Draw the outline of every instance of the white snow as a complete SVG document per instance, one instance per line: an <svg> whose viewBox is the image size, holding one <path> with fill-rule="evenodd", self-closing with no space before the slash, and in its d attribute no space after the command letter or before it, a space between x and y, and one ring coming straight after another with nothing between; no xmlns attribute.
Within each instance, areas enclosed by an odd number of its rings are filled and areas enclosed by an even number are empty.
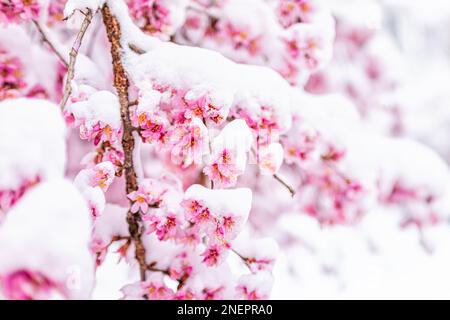
<svg viewBox="0 0 450 320"><path fill-rule="evenodd" d="M74 114L76 119L82 119L92 123L93 124L100 121L111 126L111 128L120 128L121 124L120 109L120 105L117 96L110 92L102 90L103 91L98 91L91 95L88 100L73 103L67 107L68 111Z"/></svg>
<svg viewBox="0 0 450 320"><path fill-rule="evenodd" d="M4 223L0 228L0 276L23 269L39 272L56 282L61 284L71 299L89 299L94 281L94 263L93 258L89 251L89 244L91 237L91 220L89 212L82 197L72 184L65 180L56 179L50 182L42 183L27 193L21 201L8 214Z"/></svg>
<svg viewBox="0 0 450 320"><path fill-rule="evenodd" d="M234 163L240 170L244 171L247 161L247 154L250 150L253 142L253 137L252 133L250 129L244 120L239 119L231 122L225 126L217 137L213 139L212 146L212 154L220 154L224 149L231 150L235 156Z"/></svg>
<svg viewBox="0 0 450 320"><path fill-rule="evenodd" d="M213 213L223 214L227 214L231 213L236 216L240 217L242 225L244 224L248 217L251 208L252 192L249 188L239 188L230 190L218 189L209 189L199 185L192 185L185 191L185 199L193 199L202 201Z"/></svg>
<svg viewBox="0 0 450 320"><path fill-rule="evenodd" d="M286 130L291 126L290 107L290 86L281 76L271 69L234 63L216 52L204 49L177 45L172 43L162 43L145 54L138 56L129 56L126 60L133 82L140 88L146 88L149 81L181 89L199 90L208 92L213 102L223 108L225 118L231 106L247 108L257 115L261 106L272 107L276 118L280 124L282 132Z"/></svg>
<svg viewBox="0 0 450 320"><path fill-rule="evenodd" d="M129 237L128 225L126 220L128 209L120 206L111 204L107 204L103 214L95 220L94 227L94 239L103 241L101 243L108 244L114 236L122 237Z"/></svg>
<svg viewBox="0 0 450 320"><path fill-rule="evenodd" d="M67 17L71 15L74 11L79 10L84 11L85 9L89 9L94 12L105 3L105 0L68 0L66 4L64 9L64 13L65 17Z"/></svg>
<svg viewBox="0 0 450 320"><path fill-rule="evenodd" d="M63 177L66 158L66 149L65 142L66 130L65 123L58 106L48 101L35 99L11 99L0 102L0 189L14 189L18 187L27 179L33 179L39 176L43 181Z"/></svg>

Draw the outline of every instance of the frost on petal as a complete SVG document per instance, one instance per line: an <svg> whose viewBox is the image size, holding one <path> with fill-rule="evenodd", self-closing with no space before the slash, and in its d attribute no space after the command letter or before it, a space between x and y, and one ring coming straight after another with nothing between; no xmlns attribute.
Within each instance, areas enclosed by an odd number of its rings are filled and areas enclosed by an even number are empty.
<svg viewBox="0 0 450 320"><path fill-rule="evenodd" d="M26 195L10 213L0 229L0 280L0 290L7 290L4 295L13 297L47 299L53 298L84 299L89 298L93 284L94 274L94 262L88 248L91 235L91 221L88 209L83 199L77 190L68 182L64 180L56 180L41 184ZM36 296L31 295L36 292ZM31 283L34 287L30 288Z"/></svg>

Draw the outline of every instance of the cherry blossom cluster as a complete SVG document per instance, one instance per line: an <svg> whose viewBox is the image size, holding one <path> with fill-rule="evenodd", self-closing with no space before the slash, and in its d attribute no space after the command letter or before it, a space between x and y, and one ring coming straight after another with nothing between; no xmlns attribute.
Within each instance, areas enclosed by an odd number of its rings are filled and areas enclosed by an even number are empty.
<svg viewBox="0 0 450 320"><path fill-rule="evenodd" d="M415 143L377 134L365 125L388 115L387 133L401 133L401 114L395 98L400 84L391 63L384 61L390 42L386 35L364 25L356 25L337 15L337 26L327 7L320 0L80 0L36 1L0 1L0 21L10 37L0 33L0 40L7 51L0 51L0 138L0 168L0 250L0 296L10 299L91 298L95 275L111 268L111 260L119 259L118 282L124 299L269 299L279 242L284 254L279 264L293 270L290 257L308 251L299 263L301 278L312 260L326 275L341 275L333 264L335 251L329 249L330 235L338 234L340 240L352 237L351 228L364 231L380 211L396 218L394 229L415 227L422 236L432 226L443 226L448 219L450 203L450 173L446 164L430 150ZM55 63L57 52L73 47L77 50L75 69ZM82 42L72 43L79 21L90 17L88 8L93 15ZM62 110L44 100L57 98L65 90L71 93ZM30 56L17 54L24 46L15 44L16 33L19 44L34 40ZM29 31L42 21L47 43ZM63 16L71 17L70 31L61 21ZM328 67L337 27L334 58ZM94 298L102 290L99 276ZM33 71L35 61L44 63ZM62 87L67 72L69 81ZM70 131L66 141L66 124Z"/></svg>
<svg viewBox="0 0 450 320"><path fill-rule="evenodd" d="M390 135L400 135L403 131L403 108L400 101L394 97L404 81L402 77L402 62L399 56L399 49L395 47L389 35L382 31L367 25L338 18L336 28L336 40L334 46L334 56L332 62L324 69L312 75L305 87L308 91L317 94L339 92L351 99L366 120Z"/></svg>
<svg viewBox="0 0 450 320"><path fill-rule="evenodd" d="M132 111L132 121L134 126L139 128L141 137L145 142L156 143L168 152L173 162L183 168L187 168L193 164L199 164L204 151L208 144L208 140L207 129L203 121L204 117L202 107L209 110L213 109L212 104L206 104L206 97L199 98L196 103L190 99L190 103L186 99L188 93L169 87L156 87L160 90L151 89L139 98L139 104Z"/></svg>
<svg viewBox="0 0 450 320"><path fill-rule="evenodd" d="M247 155L251 149L253 142L253 137L252 133L244 120L235 120L228 124L214 140L211 144L211 158L208 164L203 171L210 179L216 187L221 188L233 187L237 182L237 178L244 173L247 163Z"/></svg>
<svg viewBox="0 0 450 320"><path fill-rule="evenodd" d="M89 297L93 282L93 258L86 249L90 235L89 213L77 190L68 181L60 180L54 180L50 182L44 182L35 188L12 210L3 224L0 233L0 237L4 245L0 250L0 255L4 261L0 267L0 295L7 299L29 300L34 299L77 299ZM62 198L57 206L53 205L47 191L59 190L66 193ZM25 233L20 239L14 240L15 245L12 244L11 235L17 234L18 229ZM55 229L51 235L41 231ZM70 247L69 243L77 243L80 247ZM33 210L39 210L40 216L33 215ZM23 224L24 218L29 222L29 226ZM16 257L7 261L6 257ZM30 245L34 249L29 251ZM45 264L41 263L44 259Z"/></svg>
<svg viewBox="0 0 450 320"><path fill-rule="evenodd" d="M242 1L235 0L217 1L201 1L193 0L188 12L185 24L177 34L176 40L181 43L214 49L239 62L264 65L269 66L277 71L293 84L302 84L308 77L310 73L320 68L330 60L334 33L334 23L329 12L316 1L307 0L303 1L266 1L262 0Z"/></svg>
<svg viewBox="0 0 450 320"><path fill-rule="evenodd" d="M36 18L40 15L41 6L38 0L6 0L0 2L0 23L17 23L26 22Z"/></svg>
<svg viewBox="0 0 450 320"><path fill-rule="evenodd" d="M185 13L186 6L189 0L178 0L174 1L162 0L152 0L148 1L142 0L128 0L127 2L130 13L135 22L144 32L164 38L172 35L183 21Z"/></svg>
<svg viewBox="0 0 450 320"><path fill-rule="evenodd" d="M11 98L0 102L0 135L7 138L0 143L1 150L8 150L9 155L4 151L0 163L0 174L2 178L0 182L0 215L12 210L24 196L42 182L47 180L55 175L58 176L62 174L64 158L64 153L59 153L60 149L64 150L64 125L58 122L62 118L52 104L50 107L38 100L21 98L16 100ZM53 127L48 129L44 123L34 123L42 117L48 117L48 121L53 121ZM8 125L19 118L22 123L13 130ZM20 144L16 145L14 141L20 141L24 144L31 143L33 147L24 148ZM48 155L54 156L46 163L40 161ZM55 134L53 139L49 133Z"/></svg>
<svg viewBox="0 0 450 320"><path fill-rule="evenodd" d="M347 156L344 148L336 146L333 142L328 140L316 129L312 127L302 119L295 117L293 128L290 133L282 141L285 151L286 162L291 168L291 174L297 176L300 182L296 186L296 200L300 206L300 211L316 218L323 224L331 224L352 223L357 221L365 211L364 201L367 196L364 185L358 178L350 175L344 170L342 164Z"/></svg>
<svg viewBox="0 0 450 320"><path fill-rule="evenodd" d="M93 259L87 249L91 230L89 212L84 200L72 183L64 179L64 171L66 155L65 142L66 127L60 111L57 106L45 100L37 99L20 98L3 100L0 104L0 135L7 138L0 141L0 214L7 211L7 215L1 217L0 238L0 262L0 297L8 299L70 299L85 298L89 296L93 282ZM84 273L83 279L77 277L77 272Z"/></svg>
<svg viewBox="0 0 450 320"><path fill-rule="evenodd" d="M172 162L183 168L187 168L192 165L202 166L204 155L210 155L204 173L219 187L231 187L236 184L238 176L244 172L247 162L247 155L251 151L254 141L258 141L257 146L260 166L262 171L268 174L277 172L283 160L283 151L281 145L271 142L272 136L275 140L278 132L284 130L272 108L262 106L263 114L249 112L249 110L236 107L233 112L236 118L244 118L246 122L240 119L231 122L216 134L212 133L222 126L228 114L229 106L225 107L218 106L210 95L194 89L183 95L183 90L173 89L157 86L158 90L152 89L139 98L139 104L132 109L132 117L133 125L139 129L143 141L149 143L155 143L169 154ZM261 136L257 140L254 135Z"/></svg>
<svg viewBox="0 0 450 320"><path fill-rule="evenodd" d="M119 104L116 96L108 91L97 91L91 87L81 85L79 91L72 95L70 103L64 111L66 122L72 125L79 130L80 138L91 142L98 147L97 150L87 155L84 162L94 164L98 164L106 161L112 163L116 168L116 172L120 174L124 155L123 154L120 140L122 129L120 115Z"/></svg>
<svg viewBox="0 0 450 320"><path fill-rule="evenodd" d="M19 58L11 55L7 52L1 49L0 50L0 101L5 99L10 98L21 96L22 92L26 86L26 83L22 73L22 64Z"/></svg>
<svg viewBox="0 0 450 320"><path fill-rule="evenodd" d="M96 165L91 168L82 170L75 179L74 183L79 189L85 198L91 210L92 216L95 218L102 214L105 206L106 200L104 195L113 181L116 174L116 170L114 166L111 162L103 162Z"/></svg>
<svg viewBox="0 0 450 320"><path fill-rule="evenodd" d="M5 298L11 300L46 300L60 298L67 298L67 296L64 292L64 288L62 288L44 275L39 272L33 272L29 270L19 270L12 273L0 277L0 287L2 288L2 292Z"/></svg>
<svg viewBox="0 0 450 320"><path fill-rule="evenodd" d="M187 190L182 205L185 210L185 218L189 223L189 227L187 231L189 235L197 235L196 243L201 242L203 237L207 238L206 246L206 250L202 253L203 261L207 266L215 266L221 262L227 250L231 248L231 241L235 239L240 230L245 223L251 203L251 191L248 189L236 189L227 191L213 190L206 189L197 185L193 185ZM244 208L238 211L230 209L231 205L226 206L224 202L228 199L241 199L242 203L238 204ZM205 198L211 198L206 201ZM216 210L215 206L219 207Z"/></svg>
<svg viewBox="0 0 450 320"><path fill-rule="evenodd" d="M309 22L313 20L314 13L318 10L317 5L314 1L306 0L282 0L273 2L278 2L278 6L277 11L279 18L280 22L284 27L288 27L293 25L297 23L305 22Z"/></svg>
<svg viewBox="0 0 450 320"><path fill-rule="evenodd" d="M388 208L393 208L399 210L401 215L401 227L407 227L414 226L418 228L423 228L440 224L445 224L449 214L447 197L449 190L447 165L428 148L409 141L404 141L400 140L393 143L391 154L392 158L400 154L415 151L416 154L421 154L420 158L417 162L418 167L412 168L406 161L402 163L401 169L393 172L388 168L384 168L377 180L378 199L381 204ZM398 142L403 141L402 146ZM425 174L420 170L426 170ZM415 172L415 176L409 173Z"/></svg>
<svg viewBox="0 0 450 320"><path fill-rule="evenodd" d="M400 180L396 180L390 189L386 194L380 193L380 201L389 206L397 206L403 208L404 212L402 224L403 227L407 227L412 225L421 228L426 226L435 225L443 222L444 218L443 212L442 212L435 207L436 197L431 191L426 188L419 188L406 184Z"/></svg>
<svg viewBox="0 0 450 320"><path fill-rule="evenodd" d="M47 24L50 26L56 25L62 22L62 21L64 17L64 9L66 1L67 0L55 0L53 1L49 1L48 7L47 12L48 10L48 17Z"/></svg>
<svg viewBox="0 0 450 320"><path fill-rule="evenodd" d="M193 185L183 194L180 183L175 180L156 180L146 179L141 182L138 190L128 195L132 203L131 212L141 214L147 225L146 229L148 234L155 234L159 241L173 241L182 245L188 245L196 247L204 245L204 241L207 240L206 247L199 256L203 257L202 262L209 266L216 266L222 262L227 251L231 248L231 244L245 223L250 208L251 198L251 193L249 189L225 190L210 190L199 185ZM232 204L226 204L227 199L241 199L242 203L235 205L233 210ZM211 199L202 200L206 198L215 199L213 203ZM175 189L173 183L177 184Z"/></svg>
<svg viewBox="0 0 450 320"><path fill-rule="evenodd" d="M161 43L157 48L132 60L131 66L136 72L132 74L138 105L131 107L131 116L134 127L138 128L143 142L157 145L160 151L164 151L173 164L185 169L193 165L198 168L203 168L203 172L219 187L232 187L245 170L248 158L259 165L262 174L273 175L278 171L283 161L283 149L279 142L280 135L288 131L292 122L290 111L290 87L278 73L259 67L235 64L219 55L200 49ZM186 70L183 76L178 79L165 80L178 70ZM195 67L203 73L205 78L200 80L191 70ZM209 72L213 66L221 71L221 75ZM235 72L242 76L238 79L232 78ZM185 60L185 56L193 57L193 61ZM278 87L276 91L272 90L273 86ZM202 167L206 160L206 167Z"/></svg>
<svg viewBox="0 0 450 320"><path fill-rule="evenodd" d="M251 204L251 193L249 189L213 190L195 184L183 192L180 181L171 175L156 179L141 180L139 189L128 196L132 203L131 212L140 214L145 222L146 232L143 238L144 244L148 249L147 258L149 263L147 281L127 285L122 289L125 299L237 299L266 299L270 291L272 280L270 276L277 252L277 245L270 239L250 239L249 235L245 232L238 236L246 221ZM104 214L95 221L92 249L97 256L98 264L102 263L113 243L120 242L117 253L131 263L134 259L133 246L129 239L128 229L125 223L126 208L108 206ZM242 277L234 275L229 267L228 256L236 258L243 269L249 268ZM178 284L174 287L169 284L168 279Z"/></svg>

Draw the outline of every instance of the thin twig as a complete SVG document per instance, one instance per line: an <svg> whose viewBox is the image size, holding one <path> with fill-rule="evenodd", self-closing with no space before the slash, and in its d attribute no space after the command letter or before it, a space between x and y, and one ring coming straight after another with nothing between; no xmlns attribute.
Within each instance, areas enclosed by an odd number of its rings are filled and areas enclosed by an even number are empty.
<svg viewBox="0 0 450 320"><path fill-rule="evenodd" d="M92 20L93 15L91 10L89 8L86 14L85 12L84 15L85 17L71 49L68 67L68 71L66 77L63 97L61 101L60 108L64 109L69 98L72 92L72 88L71 83L74 78L75 74L75 66L79 50L81 46L83 38Z"/></svg>
<svg viewBox="0 0 450 320"><path fill-rule="evenodd" d="M170 271L167 269L163 269L157 268L155 267L156 263L153 263L147 266L147 270L153 272L158 272L170 277ZM186 273L178 279L175 280L178 282L177 290L179 290L183 288L185 284L187 279L190 277Z"/></svg>
<svg viewBox="0 0 450 320"><path fill-rule="evenodd" d="M129 101L128 105L129 107L136 106L140 103L139 102L138 100L132 100L134 101Z"/></svg>
<svg viewBox="0 0 450 320"><path fill-rule="evenodd" d="M253 272L251 267L251 263L250 263L248 258L245 257L234 249L231 249L231 251L237 255L243 262L250 271Z"/></svg>
<svg viewBox="0 0 450 320"><path fill-rule="evenodd" d="M294 197L296 193L294 189L280 177L276 174L274 174L273 177L279 182L290 192L292 197Z"/></svg>
<svg viewBox="0 0 450 320"><path fill-rule="evenodd" d="M157 272L162 273L166 275L170 275L169 271L164 269L160 269L155 267L151 265L150 264L147 268L147 270L151 271L152 272Z"/></svg>
<svg viewBox="0 0 450 320"><path fill-rule="evenodd" d="M102 8L102 15L108 38L111 45L111 50L114 78L114 86L117 92L120 104L121 117L123 126L122 145L125 157L123 167L126 183L126 193L129 194L138 190L138 186L137 175L134 166L133 155L135 147L135 142L133 134L134 129L131 121L129 109L129 97L128 93L129 85L129 81L122 63L121 28L120 24L106 3ZM140 212L134 213L129 210L127 214L127 221L131 238L135 246L135 257L139 264L141 281L145 281L148 268L146 261L146 250L142 241L142 237L145 231Z"/></svg>
<svg viewBox="0 0 450 320"><path fill-rule="evenodd" d="M34 19L33 18L32 22L41 36L42 41L47 44L50 48L56 55L66 68L70 67L67 61L63 56L56 48L52 42L51 42L46 33L42 27L39 23L39 22Z"/></svg>
<svg viewBox="0 0 450 320"><path fill-rule="evenodd" d="M70 15L63 18L62 20L65 21L69 20L73 16L74 16L76 12L79 12L86 17L88 13L86 13L79 9L75 9ZM89 11L91 10L89 8L85 8Z"/></svg>
<svg viewBox="0 0 450 320"><path fill-rule="evenodd" d="M146 53L147 52L136 45L132 43L129 43L128 45L129 49L138 54L141 55Z"/></svg>

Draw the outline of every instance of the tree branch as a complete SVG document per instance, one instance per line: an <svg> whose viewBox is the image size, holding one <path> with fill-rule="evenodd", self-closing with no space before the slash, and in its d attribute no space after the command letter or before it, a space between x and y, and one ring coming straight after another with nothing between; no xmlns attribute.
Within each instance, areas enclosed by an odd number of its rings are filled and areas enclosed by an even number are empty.
<svg viewBox="0 0 450 320"><path fill-rule="evenodd" d="M42 41L47 44L50 48L56 55L66 68L70 67L69 66L68 62L66 60L49 39L46 33L42 27L39 23L39 22L34 19L33 18L32 22L41 36Z"/></svg>
<svg viewBox="0 0 450 320"><path fill-rule="evenodd" d="M245 257L234 249L232 249L230 250L234 253L239 257L249 270L249 271L253 273L251 266L251 264L248 258L246 257Z"/></svg>
<svg viewBox="0 0 450 320"><path fill-rule="evenodd" d="M133 129L129 111L129 98L128 93L129 85L129 81L122 63L122 55L123 49L121 45L121 28L117 19L112 13L109 7L105 4L102 9L103 20L111 47L111 52L114 76L114 86L117 92L121 108L121 115L123 126L122 146L125 156L123 167L126 181L126 193L129 194L139 189L138 186L137 176L134 168L133 153L135 146L135 141L133 135ZM146 272L148 268L146 262L146 251L141 239L144 232L144 228L140 212L133 213L129 210L127 214L127 221L131 237L135 246L135 257L139 264L141 281L145 281L146 277Z"/></svg>
<svg viewBox="0 0 450 320"><path fill-rule="evenodd" d="M85 17L83 21L80 29L73 44L70 54L69 62L68 66L68 70L65 83L63 97L61 101L60 108L64 109L70 96L72 92L72 88L71 83L74 78L75 74L75 66L79 50L81 46L83 38L92 20L93 15L91 10L88 9L87 13L83 13Z"/></svg>
<svg viewBox="0 0 450 320"><path fill-rule="evenodd" d="M128 46L130 50L131 50L137 54L141 55L146 53L147 52L136 45L132 43L129 43Z"/></svg>
<svg viewBox="0 0 450 320"><path fill-rule="evenodd" d="M296 193L294 189L280 177L276 174L274 174L273 177L280 183L290 192L292 197L294 197Z"/></svg>

